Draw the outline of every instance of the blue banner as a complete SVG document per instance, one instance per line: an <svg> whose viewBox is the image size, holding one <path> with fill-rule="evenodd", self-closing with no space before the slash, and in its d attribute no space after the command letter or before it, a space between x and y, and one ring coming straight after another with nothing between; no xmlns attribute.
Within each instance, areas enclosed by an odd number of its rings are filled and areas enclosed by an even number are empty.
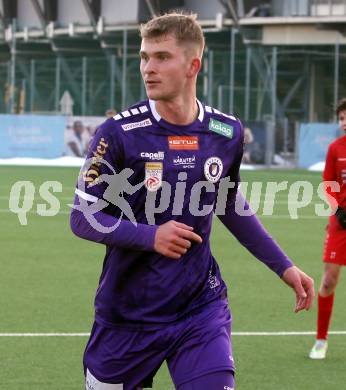
<svg viewBox="0 0 346 390"><path fill-rule="evenodd" d="M340 136L340 130L337 123L311 123L309 124L301 124L299 129L298 162L298 166L302 168L307 168L316 163L325 161L326 154L329 144L339 136Z"/></svg>
<svg viewBox="0 0 346 390"><path fill-rule="evenodd" d="M62 156L64 152L64 131L66 124L66 118L62 116L14 115L9 115L5 114L0 116L0 158L26 157L41 158L57 158Z"/></svg>

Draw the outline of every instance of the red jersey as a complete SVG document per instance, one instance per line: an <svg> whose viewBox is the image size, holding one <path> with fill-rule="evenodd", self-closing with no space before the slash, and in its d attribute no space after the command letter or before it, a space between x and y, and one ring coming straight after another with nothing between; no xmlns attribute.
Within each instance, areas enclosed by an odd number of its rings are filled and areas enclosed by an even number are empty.
<svg viewBox="0 0 346 390"><path fill-rule="evenodd" d="M323 174L323 181L336 181L340 186L340 192L336 192L332 191L330 187L326 187L326 192L334 198L337 202L339 206L346 209L346 134L333 142L329 146L327 154L325 168Z"/></svg>

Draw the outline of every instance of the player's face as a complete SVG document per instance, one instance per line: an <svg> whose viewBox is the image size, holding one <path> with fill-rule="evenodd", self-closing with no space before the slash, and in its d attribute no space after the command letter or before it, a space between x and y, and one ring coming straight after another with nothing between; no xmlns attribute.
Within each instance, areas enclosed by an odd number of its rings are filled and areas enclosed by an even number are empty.
<svg viewBox="0 0 346 390"><path fill-rule="evenodd" d="M140 65L140 69L145 85L147 95L150 99L157 100L171 100L180 95L184 89L188 78L189 67L190 63L186 54L186 48L177 44L177 40L171 35L152 39L142 38L140 54L141 60Z"/></svg>
<svg viewBox="0 0 346 390"><path fill-rule="evenodd" d="M346 132L346 110L344 110L340 112L338 116L339 123L340 129L345 132Z"/></svg>

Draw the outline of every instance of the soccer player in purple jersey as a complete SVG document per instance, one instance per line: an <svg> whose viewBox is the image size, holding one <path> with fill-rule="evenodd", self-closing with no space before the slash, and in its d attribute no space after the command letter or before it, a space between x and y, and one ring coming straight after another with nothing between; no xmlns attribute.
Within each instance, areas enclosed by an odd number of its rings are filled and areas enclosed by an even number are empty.
<svg viewBox="0 0 346 390"><path fill-rule="evenodd" d="M214 212L235 237L255 256L272 270L296 292L296 312L311 307L314 295L313 280L293 264L266 231L255 215L241 217L236 211L236 201L245 201L237 191L239 180L239 169L243 152L243 128L239 120L201 103L196 99L196 83L201 64L204 45L204 37L195 15L172 13L154 18L141 27L140 69L149 99L139 103L109 119L100 126L90 146L87 163L80 174L71 221L72 230L77 236L106 245L106 253L95 301L95 320L84 356L86 390L136 390L151 386L152 378L165 360L177 390L229 390L234 388L234 363L231 342L231 317L227 299L227 289L210 248L210 234Z"/></svg>

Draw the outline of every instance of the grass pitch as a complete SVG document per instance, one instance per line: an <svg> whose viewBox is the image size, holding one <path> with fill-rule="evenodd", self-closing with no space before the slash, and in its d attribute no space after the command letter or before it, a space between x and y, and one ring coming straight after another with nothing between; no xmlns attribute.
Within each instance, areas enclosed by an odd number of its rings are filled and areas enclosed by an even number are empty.
<svg viewBox="0 0 346 390"><path fill-rule="evenodd" d="M81 361L87 337L21 337L2 334L25 333L70 333L89 332L93 319L93 300L102 264L104 250L102 246L78 239L69 230L68 204L72 202L77 169L64 168L0 167L1 268L0 277L1 292L0 297L0 357L1 388L8 390L72 390L83 389L83 381ZM233 344L237 371L236 378L238 390L326 390L341 390L345 388L346 378L345 362L346 356L346 335L330 335L328 358L324 361L311 361L306 357L313 342L314 336L294 335L278 336L273 334L268 336L233 336ZM212 238L213 253L222 268L223 276L229 287L229 298L233 316L233 332L302 332L315 330L316 314L316 304L313 311L293 314L294 294L278 278L237 243L216 218ZM321 180L320 174L302 171L263 170L242 172L242 181L249 182L287 181L290 185L298 180L311 182L314 192L311 204L297 211L299 219L291 219L287 205L295 204L287 190L279 193L274 204L274 216L263 216L264 189L258 214L270 232L296 264L312 276L318 286L322 271L322 246L327 218L317 217L314 210L315 203L323 203L317 195L317 187ZM18 216L9 210L9 197L12 186L18 181L32 181L36 190L32 200L32 209L27 215L27 226L20 225ZM46 180L62 182L62 192L55 194L60 202L59 214L50 217L37 215L37 205L47 203L40 197L39 188ZM331 329L337 331L346 331L346 286L342 278L336 293L335 309ZM169 390L174 389L164 364L155 379L154 390Z"/></svg>

